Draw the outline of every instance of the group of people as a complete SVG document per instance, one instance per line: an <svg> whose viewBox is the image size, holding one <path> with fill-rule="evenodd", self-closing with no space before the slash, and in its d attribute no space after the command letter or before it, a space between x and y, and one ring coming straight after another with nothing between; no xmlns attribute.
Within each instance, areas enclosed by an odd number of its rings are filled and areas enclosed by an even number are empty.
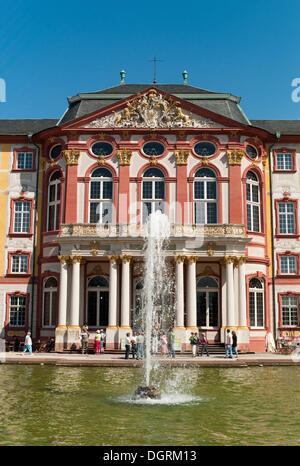
<svg viewBox="0 0 300 466"><path fill-rule="evenodd" d="M198 355L200 355L200 346L201 348L201 356L203 356L203 352L205 351L208 357L210 356L208 351L207 344L207 339L205 333L201 333L201 334L198 338L197 332L191 332L191 335L189 339L191 345L193 358L197 356L197 349L198 351Z"/></svg>
<svg viewBox="0 0 300 466"><path fill-rule="evenodd" d="M152 347L151 345L152 354L156 354L159 352L164 356L170 355L168 356L175 358L175 335L172 329L170 329L167 337L166 332L159 332L156 327L152 333ZM125 359L129 359L130 352L132 354L132 358L138 360L143 359L144 355L144 347L145 339L143 331L136 332L135 330L132 334L128 333L126 334L125 345Z"/></svg>
<svg viewBox="0 0 300 466"><path fill-rule="evenodd" d="M104 352L105 336L104 330L102 329L98 329L94 338L94 352L95 354L99 354ZM90 333L88 332L88 328L87 324L84 324L81 331L81 350L82 354L88 354L89 339Z"/></svg>

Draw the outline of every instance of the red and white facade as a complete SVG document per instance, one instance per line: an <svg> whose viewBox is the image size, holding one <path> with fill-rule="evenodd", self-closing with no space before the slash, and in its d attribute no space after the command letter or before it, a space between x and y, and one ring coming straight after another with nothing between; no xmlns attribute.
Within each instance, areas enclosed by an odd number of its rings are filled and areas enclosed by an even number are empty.
<svg viewBox="0 0 300 466"><path fill-rule="evenodd" d="M8 339L31 328L35 340L42 340L54 335L58 352L80 343L80 326L87 322L92 335L99 328L105 328L107 348L118 348L126 333L133 328L141 297L143 252L143 233L147 212L160 209L169 216L171 235L167 256L174 279L175 333L186 349L191 331L202 330L210 342L223 342L226 328L237 330L240 350L265 351L266 334L270 332L277 338L280 331L300 333L300 263L299 228L300 177L299 140L294 136L282 136L282 143L266 130L239 122L178 97L150 87L141 93L124 98L95 111L35 134L31 140L26 137L0 136L1 150L5 149L7 177L1 182L6 184L5 210L2 221L3 265L0 281L1 298L0 319L3 337Z"/></svg>

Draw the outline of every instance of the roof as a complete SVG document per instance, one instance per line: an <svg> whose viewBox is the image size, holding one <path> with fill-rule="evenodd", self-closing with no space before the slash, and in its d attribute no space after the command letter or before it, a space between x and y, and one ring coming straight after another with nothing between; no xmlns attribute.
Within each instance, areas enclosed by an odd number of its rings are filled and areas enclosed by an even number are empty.
<svg viewBox="0 0 300 466"><path fill-rule="evenodd" d="M251 120L252 125L263 129L271 133L279 132L283 135L300 135L300 120Z"/></svg>
<svg viewBox="0 0 300 466"><path fill-rule="evenodd" d="M33 134L46 129L56 126L58 119L0 119L0 135L28 135L29 132Z"/></svg>
<svg viewBox="0 0 300 466"><path fill-rule="evenodd" d="M198 106L241 123L249 125L249 121L239 106L240 98L227 93L219 93L183 84L124 84L98 91L89 93L80 93L75 96L68 98L69 106L59 123L63 124L84 116L106 107L128 97L142 92L152 87L191 103Z"/></svg>

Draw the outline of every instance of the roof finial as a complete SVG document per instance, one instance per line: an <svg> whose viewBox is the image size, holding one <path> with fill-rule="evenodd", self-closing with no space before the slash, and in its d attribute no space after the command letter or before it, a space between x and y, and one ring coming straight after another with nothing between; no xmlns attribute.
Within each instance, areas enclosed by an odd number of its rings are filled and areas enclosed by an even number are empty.
<svg viewBox="0 0 300 466"><path fill-rule="evenodd" d="M183 84L186 85L187 83L188 72L185 70L184 71L182 74L184 80Z"/></svg>
<svg viewBox="0 0 300 466"><path fill-rule="evenodd" d="M126 73L123 69L120 73L121 79L121 83L120 83L121 85L125 84L125 77Z"/></svg>

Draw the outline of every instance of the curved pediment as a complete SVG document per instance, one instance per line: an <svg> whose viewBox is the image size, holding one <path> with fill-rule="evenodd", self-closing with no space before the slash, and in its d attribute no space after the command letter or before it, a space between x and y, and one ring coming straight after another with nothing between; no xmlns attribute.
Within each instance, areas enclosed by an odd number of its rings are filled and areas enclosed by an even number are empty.
<svg viewBox="0 0 300 466"><path fill-rule="evenodd" d="M171 96L167 98L154 89L150 89L144 96L139 95L133 100L127 103L126 107L123 109L100 118L93 120L84 126L84 128L175 128L181 128L185 127L198 128L217 128L221 126L209 119L193 114L182 109L180 102Z"/></svg>

